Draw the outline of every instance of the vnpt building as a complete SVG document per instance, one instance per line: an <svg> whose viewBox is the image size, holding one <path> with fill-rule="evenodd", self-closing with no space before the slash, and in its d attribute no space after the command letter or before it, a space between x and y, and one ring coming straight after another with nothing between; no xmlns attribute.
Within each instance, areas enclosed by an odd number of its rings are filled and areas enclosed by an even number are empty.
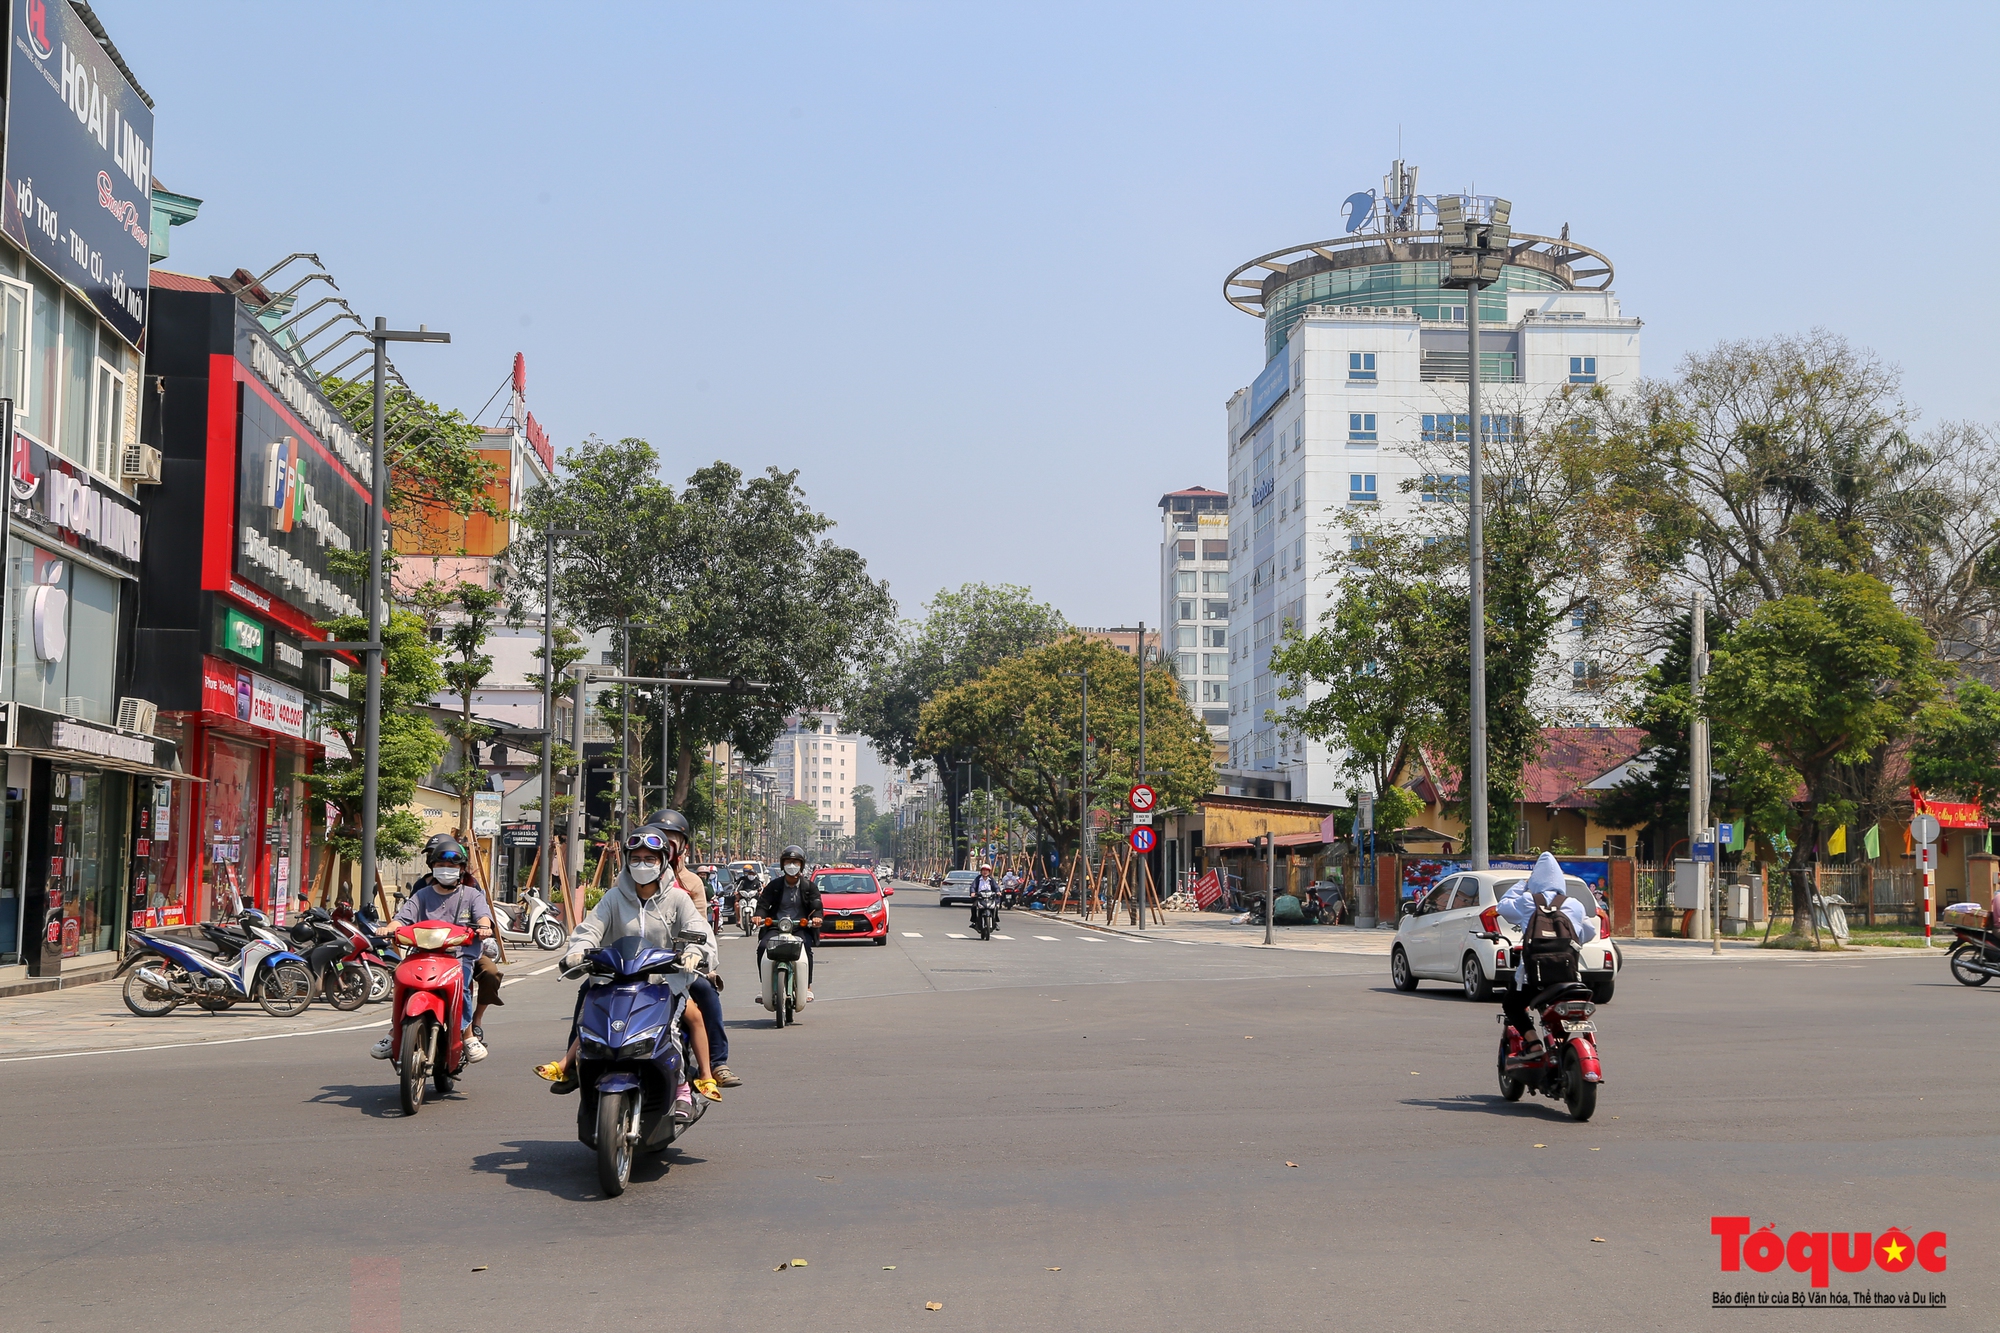
<svg viewBox="0 0 2000 1333"><path fill-rule="evenodd" d="M1228 401L1227 418L1232 554L1229 606L1229 790L1252 796L1346 804L1348 782L1325 747L1287 732L1267 715L1285 708L1268 661L1290 622L1310 633L1338 593L1338 578L1326 569L1329 543L1352 540L1332 518L1339 510L1365 508L1391 515L1463 496L1463 464L1438 469L1439 444L1462 458L1469 444L1467 295L1447 286L1434 197L1417 193L1417 171L1398 161L1381 189L1350 195L1345 235L1267 254L1238 267L1225 281L1226 299L1263 322L1263 371ZM1516 232L1499 280L1478 295L1483 434L1488 440L1522 428L1554 395L1598 384L1631 385L1640 374L1640 320L1625 316L1611 287L1612 265L1602 254L1568 239L1566 224L1556 238ZM1467 216L1483 217L1491 198L1460 195Z"/></svg>

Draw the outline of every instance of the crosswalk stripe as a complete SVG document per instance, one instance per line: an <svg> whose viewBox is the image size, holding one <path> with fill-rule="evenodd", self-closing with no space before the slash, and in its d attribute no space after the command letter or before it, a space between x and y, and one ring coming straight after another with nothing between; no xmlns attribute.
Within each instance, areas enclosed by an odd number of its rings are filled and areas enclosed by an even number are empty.
<svg viewBox="0 0 2000 1333"><path fill-rule="evenodd" d="M949 932L947 934L948 938L957 939L964 939L969 938L966 934Z"/></svg>
<svg viewBox="0 0 2000 1333"><path fill-rule="evenodd" d="M918 932L902 932L903 937L908 938L923 938L922 934Z"/></svg>
<svg viewBox="0 0 2000 1333"><path fill-rule="evenodd" d="M1059 937L1037 935L1034 938L1042 941L1059 942Z"/></svg>
<svg viewBox="0 0 2000 1333"><path fill-rule="evenodd" d="M993 939L1006 940L1011 941L1014 937L996 933L992 937Z"/></svg>
<svg viewBox="0 0 2000 1333"><path fill-rule="evenodd" d="M1088 942L1103 942L1102 936L1080 936L1074 937L1080 940Z"/></svg>

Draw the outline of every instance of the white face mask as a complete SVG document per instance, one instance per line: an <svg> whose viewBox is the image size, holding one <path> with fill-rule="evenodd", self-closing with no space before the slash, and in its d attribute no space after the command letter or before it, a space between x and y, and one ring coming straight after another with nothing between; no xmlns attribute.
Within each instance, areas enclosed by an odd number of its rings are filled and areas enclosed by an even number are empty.
<svg viewBox="0 0 2000 1333"><path fill-rule="evenodd" d="M663 869L659 863L633 863L628 872L635 883L642 885L652 884L660 878Z"/></svg>
<svg viewBox="0 0 2000 1333"><path fill-rule="evenodd" d="M786 862L783 867L784 874L790 878L795 878L802 874L803 870L803 864L795 862Z"/></svg>
<svg viewBox="0 0 2000 1333"><path fill-rule="evenodd" d="M462 873L461 869L454 865L441 865L433 868L431 873L433 878L438 884L449 887L459 883Z"/></svg>

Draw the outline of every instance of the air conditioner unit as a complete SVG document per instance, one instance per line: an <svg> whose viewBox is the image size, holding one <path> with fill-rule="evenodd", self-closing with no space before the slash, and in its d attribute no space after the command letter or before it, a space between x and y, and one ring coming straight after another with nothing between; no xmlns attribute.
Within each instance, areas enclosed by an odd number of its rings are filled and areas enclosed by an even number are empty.
<svg viewBox="0 0 2000 1333"><path fill-rule="evenodd" d="M117 721L118 728L123 731L151 734L155 731L158 709L157 704L146 700L130 697L120 699Z"/></svg>
<svg viewBox="0 0 2000 1333"><path fill-rule="evenodd" d="M126 445L122 457L121 478L147 484L159 484L162 479L162 453L158 448L140 443Z"/></svg>

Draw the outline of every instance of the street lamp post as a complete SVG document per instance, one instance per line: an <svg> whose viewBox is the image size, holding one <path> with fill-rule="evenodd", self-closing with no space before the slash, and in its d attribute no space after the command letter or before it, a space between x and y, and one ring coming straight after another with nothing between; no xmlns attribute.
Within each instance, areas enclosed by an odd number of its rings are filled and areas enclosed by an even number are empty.
<svg viewBox="0 0 2000 1333"><path fill-rule="evenodd" d="M1511 233L1508 223L1512 205L1504 199L1493 200L1486 222L1478 221L1466 207L1471 199L1442 195L1437 201L1441 242L1448 261L1443 286L1465 290L1468 340L1469 476L1468 564L1470 587L1470 755L1468 767L1468 827L1473 870L1489 870L1484 566L1483 561L1483 476L1478 303L1480 292L1500 278Z"/></svg>
<svg viewBox="0 0 2000 1333"><path fill-rule="evenodd" d="M584 535L583 530L548 528L543 531L545 550L545 587L543 645L544 667L542 693L543 740L540 771L541 805L538 838L537 886L543 890L544 901L552 901L553 869L553 770L555 727L554 710L556 665L553 614L554 552L556 538L576 538Z"/></svg>
<svg viewBox="0 0 2000 1333"><path fill-rule="evenodd" d="M385 452L387 377L386 345L390 342L450 343L450 335L420 326L418 331L388 330L386 318L378 316L366 334L373 344L373 406L371 430L372 493L369 520L368 639L364 642L310 644L308 651L350 651L362 653L366 662L363 726L362 846L360 854L361 892L364 897L374 890L379 820L380 707L384 617L383 576L387 491L387 470Z"/></svg>

